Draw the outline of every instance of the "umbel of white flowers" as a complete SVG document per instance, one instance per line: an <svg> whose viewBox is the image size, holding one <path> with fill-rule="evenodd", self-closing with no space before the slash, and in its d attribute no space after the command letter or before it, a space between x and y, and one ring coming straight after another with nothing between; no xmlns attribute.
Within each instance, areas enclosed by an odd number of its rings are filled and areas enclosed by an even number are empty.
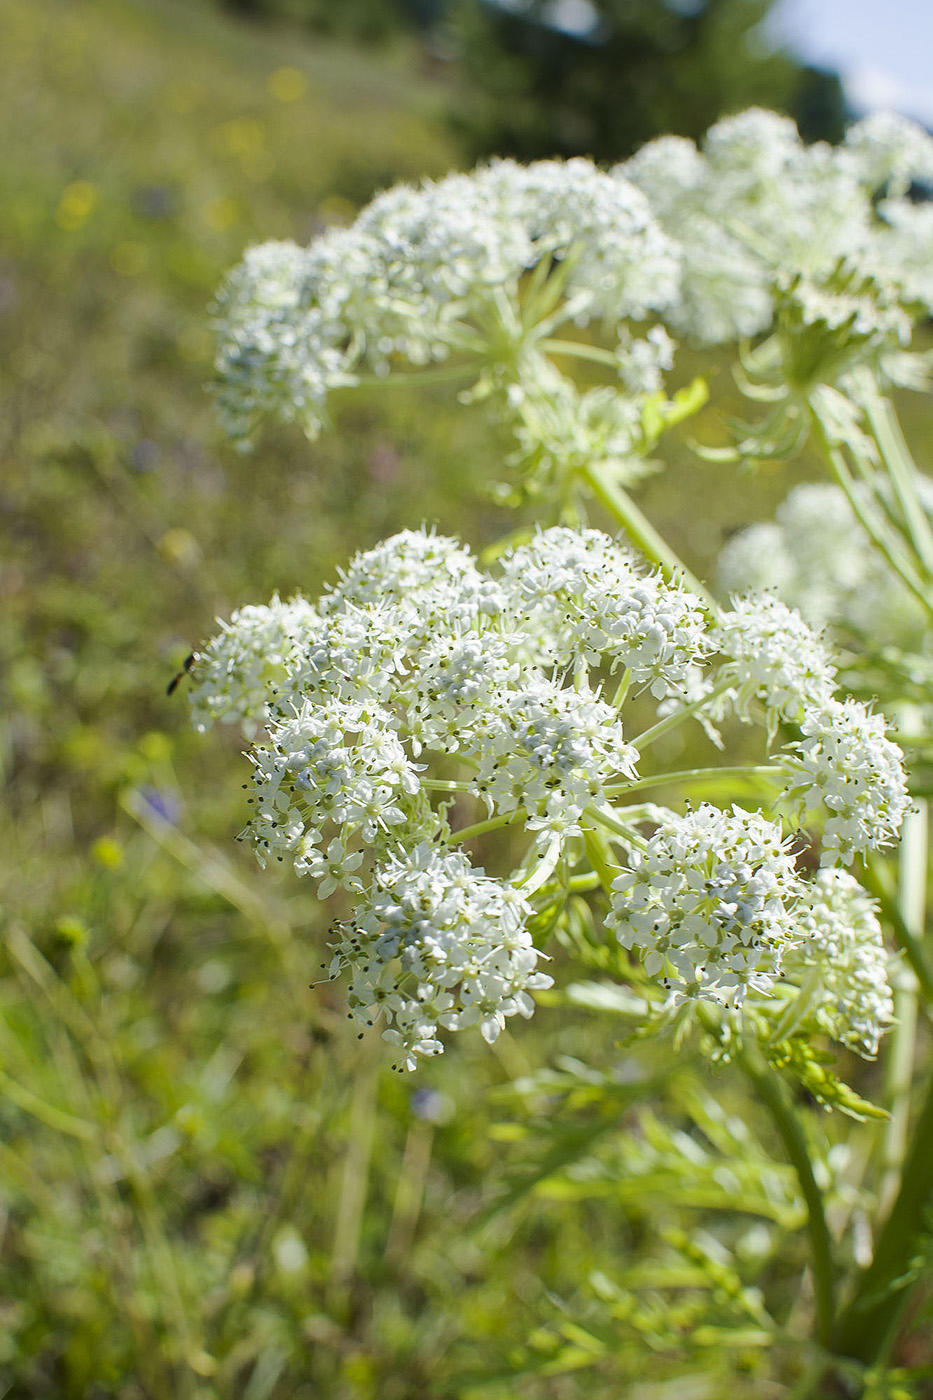
<svg viewBox="0 0 933 1400"><path fill-rule="evenodd" d="M868 902L839 865L894 839L908 800L898 750L885 736L883 722L855 700L835 698L835 670L822 642L793 611L773 598L745 599L714 617L685 587L645 568L625 547L598 531L558 527L511 548L489 573L455 539L409 530L360 555L315 605L300 598L241 609L198 654L191 672L194 722L241 721L252 738L251 818L244 832L262 862L287 859L327 897L339 889L346 914L339 920L331 973L349 972L351 1013L363 1022L381 1021L404 1067L441 1050L440 1032L475 1024L492 1041L512 1014L531 1015L533 992L550 984L529 930L533 913L588 867L595 838L611 853L609 927L642 964L658 994L738 1006L748 997L766 998L783 972L785 1000L799 980L823 1029L872 1053L889 1012L880 935ZM638 767L653 735L695 715L709 725L731 712L794 737L768 764L771 798L766 812L703 805L685 815L636 805L648 781ZM526 832L525 855L507 878L476 869L462 848L473 836L507 826L513 844ZM820 836L826 875L811 883L797 870L791 849L794 817ZM628 699L637 694L656 705L657 720L635 737L622 728Z"/></svg>
<svg viewBox="0 0 933 1400"><path fill-rule="evenodd" d="M841 487L830 483L807 483L793 488L777 510L773 521L757 523L735 534L725 546L718 560L718 578L723 594L772 589L816 628L834 625L878 650L892 645L915 650L928 631L928 616L919 601L908 591L868 539ZM916 482L921 506L933 521L933 483L918 474ZM868 499L868 492L860 482L854 487L857 500Z"/></svg>
<svg viewBox="0 0 933 1400"><path fill-rule="evenodd" d="M933 311L933 206L910 201L911 182L933 183L933 137L905 119L879 113L853 125L842 146L803 145L791 120L757 108L715 124L700 148L682 137L661 137L607 173L585 159L520 166L508 160L416 187L399 186L378 196L348 228L331 229L305 249L287 240L252 248L226 282L217 301L219 402L230 434L245 441L265 415L298 422L313 437L325 421L329 394L363 376L453 359L521 395L533 394L547 363L552 372L545 416L570 388L546 358L560 323L597 321L616 346L622 395L593 390L576 405L575 431L617 451L632 429L624 394L642 395L660 388L679 336L710 346L777 330L781 373L793 389L842 383L853 366L868 363L881 381L914 383L920 367L905 353L914 320Z"/></svg>

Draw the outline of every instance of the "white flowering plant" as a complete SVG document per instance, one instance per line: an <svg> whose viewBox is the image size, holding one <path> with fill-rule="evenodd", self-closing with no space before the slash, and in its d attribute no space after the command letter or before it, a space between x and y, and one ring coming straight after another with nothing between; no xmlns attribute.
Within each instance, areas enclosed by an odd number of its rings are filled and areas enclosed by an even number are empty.
<svg viewBox="0 0 933 1400"><path fill-rule="evenodd" d="M665 137L608 172L583 159L522 167L510 161L378 196L349 227L329 230L307 248L279 242L250 250L218 294L218 405L231 436L248 446L264 417L298 422L312 438L329 426L331 399L365 383L461 381L460 404L486 410L515 435L499 499L532 507L534 523L479 554L436 529L409 529L356 556L322 596L241 607L192 658L189 695L196 727L235 722L248 737L248 820L241 834L261 863L289 862L333 907L328 978L345 977L349 1015L383 1035L396 1068L412 1072L472 1027L491 1043L540 999L618 1011L620 1043L659 1037L745 1071L793 1167L808 1229L811 1337L796 1396L851 1382L874 1395L922 1268L927 1210L933 1209L933 1097L907 1133L917 1011L933 1007L933 982L923 941L925 755L930 752L928 626L933 607L932 489L912 463L891 402L893 389L924 389L930 358L914 345L915 325L933 312L933 219L915 192L933 179L933 138L902 119L876 115L854 125L842 147L804 146L788 119L754 109L718 123L702 145ZM717 595L684 565L631 498L664 434L704 405L705 382L670 388L680 343L734 356L736 382L759 416L733 426L733 445L697 453L749 461L817 451L833 482L797 488L773 523L732 539L720 562ZM880 1134L880 1184L846 1182L812 1145L792 1085ZM750 1307L760 1347L787 1338L760 1295L736 1284L730 1324L746 1340ZM850 1084L852 1055L891 1060L880 1106ZM647 1329L621 1277L599 1296L628 1327ZM701 1265L712 1296L726 1284L716 1252L683 1238L677 1248ZM876 1216L868 1245L851 1247L852 1198ZM709 760L685 770L668 765L687 733ZM555 987L570 955L601 980ZM579 382L575 362L603 381Z"/></svg>

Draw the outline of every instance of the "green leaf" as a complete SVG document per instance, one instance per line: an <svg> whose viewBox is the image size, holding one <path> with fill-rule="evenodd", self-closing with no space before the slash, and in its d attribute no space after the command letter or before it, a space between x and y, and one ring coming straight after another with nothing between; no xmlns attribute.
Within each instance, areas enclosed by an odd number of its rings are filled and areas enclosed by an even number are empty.
<svg viewBox="0 0 933 1400"><path fill-rule="evenodd" d="M837 1109L856 1120L885 1119L890 1116L886 1110L863 1098L827 1067L835 1061L833 1056L816 1050L811 1044L798 1038L776 1044L761 1046L771 1064L776 1068L785 1070L794 1075L808 1092L823 1106Z"/></svg>
<svg viewBox="0 0 933 1400"><path fill-rule="evenodd" d="M709 399L708 384L702 376L697 376L687 385L676 391L672 399L668 399L662 391L647 397L642 408L641 426L646 448L650 449L667 429L678 424L698 412Z"/></svg>

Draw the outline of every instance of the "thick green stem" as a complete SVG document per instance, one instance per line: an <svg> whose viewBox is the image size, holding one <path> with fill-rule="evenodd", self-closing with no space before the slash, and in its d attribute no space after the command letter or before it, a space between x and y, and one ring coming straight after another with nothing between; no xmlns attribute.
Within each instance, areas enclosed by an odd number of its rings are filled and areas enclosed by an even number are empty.
<svg viewBox="0 0 933 1400"><path fill-rule="evenodd" d="M447 839L445 845L459 845L478 836L504 827L525 818L526 814L523 808L518 808L511 812L497 816L461 829L452 833Z"/></svg>
<svg viewBox="0 0 933 1400"><path fill-rule="evenodd" d="M816 438L836 480L844 492L856 517L870 539L905 585L919 600L929 614L933 615L933 598L921 575L917 571L904 546L904 539L893 540L871 505L866 503L856 489L856 485L842 450L831 442L817 414L813 412L812 418Z"/></svg>
<svg viewBox="0 0 933 1400"><path fill-rule="evenodd" d="M876 855L871 855L866 863L863 876L864 885L881 903L882 911L894 934L897 945L916 976L925 1002L933 1010L933 976L928 965L927 954L922 941L905 921L898 906L894 882L884 860Z"/></svg>
<svg viewBox="0 0 933 1400"><path fill-rule="evenodd" d="M619 872L618 866L613 865L611 849L600 831L584 826L583 831L587 856L607 896L611 894L613 882Z"/></svg>
<svg viewBox="0 0 933 1400"><path fill-rule="evenodd" d="M891 977L894 1000L894 1025L890 1033L885 1062L885 1104L890 1114L885 1131L883 1150L883 1173L879 1196L879 1214L886 1214L894 1200L907 1147L912 1078L914 1069L918 1002L918 980L908 966L895 966ZM925 908L928 822L926 802L914 803L905 817L900 840L897 906L905 925L918 941L923 936Z"/></svg>
<svg viewBox="0 0 933 1400"><path fill-rule="evenodd" d="M619 364L617 356L603 348L585 343L552 338L545 338L540 343L540 348L547 353L583 359L611 367L618 372Z"/></svg>
<svg viewBox="0 0 933 1400"><path fill-rule="evenodd" d="M933 575L933 529L919 499L916 487L918 473L900 428L892 403L877 391L870 391L861 397L871 429L893 487L902 515L905 529L909 535L914 549L928 576Z"/></svg>
<svg viewBox="0 0 933 1400"><path fill-rule="evenodd" d="M912 976L906 987L901 988L898 1009L900 1024L895 1028L888 1077L891 1119L885 1143L885 1171L880 1194L882 1210L891 1207L877 1237L873 1260L860 1277L855 1293L839 1321L837 1351L867 1363L883 1361L893 1341L901 1314L918 1275L914 1261L929 1230L925 1218L933 1205L933 1087L932 1083L908 1148L909 1075L913 1066L913 1027L916 1015L917 981ZM927 863L927 804L916 804L905 820L900 853L896 911L901 929L918 948L924 925ZM929 984L922 988L929 1001Z"/></svg>
<svg viewBox="0 0 933 1400"><path fill-rule="evenodd" d="M700 598L711 612L715 613L716 605L702 584L686 567L642 513L623 489L608 479L598 466L590 465L581 470L581 475L605 509L621 526L648 559L657 564L669 579L679 579Z"/></svg>
<svg viewBox="0 0 933 1400"><path fill-rule="evenodd" d="M890 1349L901 1314L919 1274L917 1259L923 1241L929 1232L926 1218L933 1203L933 1086L931 1082L914 1130L896 1199L878 1237L872 1262L862 1273L853 1296L839 1318L834 1349L842 1355L870 1364L882 1361Z"/></svg>
<svg viewBox="0 0 933 1400"><path fill-rule="evenodd" d="M723 778L745 777L750 778L779 776L783 771L779 765L737 765L700 768L657 774L624 783L610 785L604 789L606 796L612 797L655 786L708 781Z"/></svg>
<svg viewBox="0 0 933 1400"><path fill-rule="evenodd" d="M585 893L593 891L601 887L601 877L596 870L583 872L569 878L567 882L567 890L572 893Z"/></svg>
<svg viewBox="0 0 933 1400"><path fill-rule="evenodd" d="M806 1138L778 1074L751 1050L744 1050L741 1057L742 1067L754 1086L758 1096L770 1113L787 1155L796 1173L807 1208L816 1314L816 1338L825 1347L832 1336L834 1312L834 1270L831 1241L825 1217L822 1193L815 1179Z"/></svg>

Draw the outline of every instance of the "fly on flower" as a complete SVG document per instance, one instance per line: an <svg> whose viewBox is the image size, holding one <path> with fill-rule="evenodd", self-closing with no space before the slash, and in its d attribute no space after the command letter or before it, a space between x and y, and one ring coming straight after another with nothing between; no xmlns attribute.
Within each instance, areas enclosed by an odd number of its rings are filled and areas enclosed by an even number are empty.
<svg viewBox="0 0 933 1400"><path fill-rule="evenodd" d="M197 658L197 652L191 652L185 659L181 668L172 678L168 684L166 690L167 696L172 696L185 675L189 674Z"/></svg>

